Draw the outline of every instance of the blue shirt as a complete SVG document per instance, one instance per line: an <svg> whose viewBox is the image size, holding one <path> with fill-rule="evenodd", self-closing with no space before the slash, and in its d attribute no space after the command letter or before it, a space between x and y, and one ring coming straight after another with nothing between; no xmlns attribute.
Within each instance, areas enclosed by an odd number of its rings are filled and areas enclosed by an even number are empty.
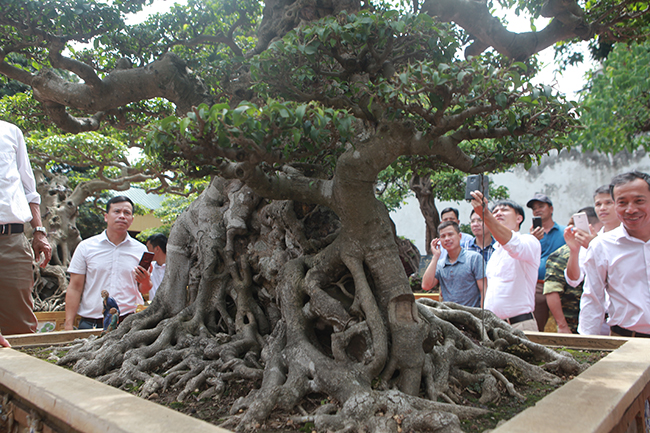
<svg viewBox="0 0 650 433"><path fill-rule="evenodd" d="M462 249L457 259L454 263L450 263L448 255L445 258L438 261L435 278L439 280L440 286L441 294L445 302L454 302L463 305L473 307L480 307L480 292L476 280L484 278L485 263L481 255L475 252Z"/></svg>
<svg viewBox="0 0 650 433"><path fill-rule="evenodd" d="M469 242L465 248L470 251L476 252L482 255L486 263L492 255L494 251L494 246L496 242L493 237L490 244L484 248L482 248L476 244L476 239L474 238Z"/></svg>
<svg viewBox="0 0 650 433"><path fill-rule="evenodd" d="M565 244L563 233L566 226L561 226L556 223L553 226L544 236L540 241L541 247L541 255L540 266L538 272L538 280L544 280L546 271L546 262L548 258L552 253Z"/></svg>

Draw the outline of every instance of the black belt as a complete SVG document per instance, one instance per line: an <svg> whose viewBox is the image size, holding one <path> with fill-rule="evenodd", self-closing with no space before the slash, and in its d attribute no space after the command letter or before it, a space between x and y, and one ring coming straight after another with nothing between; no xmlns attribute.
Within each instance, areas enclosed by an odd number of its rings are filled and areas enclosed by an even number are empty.
<svg viewBox="0 0 650 433"><path fill-rule="evenodd" d="M623 328L617 325L611 326L611 330L615 333L619 335L627 337L631 337L650 338L650 334L646 334L634 331L629 330L625 328Z"/></svg>
<svg viewBox="0 0 650 433"><path fill-rule="evenodd" d="M15 233L23 233L24 229L24 224L15 223L13 224L4 224L0 225L0 235L9 235Z"/></svg>
<svg viewBox="0 0 650 433"><path fill-rule="evenodd" d="M504 320L507 322L511 325L522 322L528 320L533 319L533 314L529 312L530 313L528 313L521 314Z"/></svg>
<svg viewBox="0 0 650 433"><path fill-rule="evenodd" d="M81 319L89 323L93 324L98 327L101 328L103 327L103 318L101 319L95 319L91 318L81 317Z"/></svg>

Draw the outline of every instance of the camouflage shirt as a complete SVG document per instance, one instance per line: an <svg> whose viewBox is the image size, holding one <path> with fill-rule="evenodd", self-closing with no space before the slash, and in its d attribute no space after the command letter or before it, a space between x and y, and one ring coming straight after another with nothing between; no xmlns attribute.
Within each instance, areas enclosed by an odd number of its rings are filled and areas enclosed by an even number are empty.
<svg viewBox="0 0 650 433"><path fill-rule="evenodd" d="M573 333L577 333L578 320L580 308L580 300L583 290L583 285L581 282L576 288L572 287L566 283L564 272L568 262L570 251L567 245L563 245L550 255L546 263L546 270L543 294L547 294L553 292L558 292L560 296L563 312L569 327Z"/></svg>

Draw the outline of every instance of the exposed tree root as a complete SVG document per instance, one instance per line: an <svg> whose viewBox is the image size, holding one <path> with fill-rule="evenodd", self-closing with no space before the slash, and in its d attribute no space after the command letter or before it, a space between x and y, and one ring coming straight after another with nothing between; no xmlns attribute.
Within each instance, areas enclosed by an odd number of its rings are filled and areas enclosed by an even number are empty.
<svg viewBox="0 0 650 433"><path fill-rule="evenodd" d="M178 399L219 397L230 384L241 380L262 385L234 403L224 427L242 431L255 429L276 409L301 412L295 421L312 421L318 430L339 432L370 431L460 432L459 419L483 414L486 410L459 405L465 387L481 388L481 404L499 401L502 389L520 399L515 387L520 381L559 382L554 373L577 374L581 367L572 359L535 344L488 311L425 300L416 303L404 277L384 270L401 266L391 231L374 230L362 243L341 231L328 210L285 202L261 202L246 185L217 179L176 223L168 243L168 273L151 307L126 319L117 329L101 338L78 343L59 363L74 364L74 370L120 388L138 386L142 398L171 387L179 390ZM310 394L329 396L329 402L308 413L301 404ZM526 361L543 362L541 367Z"/></svg>

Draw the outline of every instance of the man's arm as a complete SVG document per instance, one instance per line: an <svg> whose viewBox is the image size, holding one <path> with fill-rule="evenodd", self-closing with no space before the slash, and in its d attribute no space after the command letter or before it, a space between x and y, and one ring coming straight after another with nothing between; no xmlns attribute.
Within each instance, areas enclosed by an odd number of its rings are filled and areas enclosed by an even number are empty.
<svg viewBox="0 0 650 433"><path fill-rule="evenodd" d="M422 278L422 282L421 286L423 291L429 291L438 285L438 281L435 277L437 268L437 263L440 257L441 253L439 239L437 238L432 240L430 245L432 253L432 259L424 274Z"/></svg>
<svg viewBox="0 0 650 433"><path fill-rule="evenodd" d="M558 292L552 292L545 294L547 304L557 324L559 333L572 333L567 324L566 319L563 312L562 307L560 296Z"/></svg>
<svg viewBox="0 0 650 433"><path fill-rule="evenodd" d="M70 280L66 292L65 303L66 301L65 310L65 317L64 330L73 330L74 321L76 317L80 302L85 282L85 274L80 274L70 273Z"/></svg>
<svg viewBox="0 0 650 433"><path fill-rule="evenodd" d="M51 247L45 234L39 231L34 231L33 234L32 246L37 263L40 259L41 252L44 254L44 260L39 266L43 268L48 264L51 258ZM32 216L32 219L29 224L34 228L42 226L42 223L40 211L40 207L38 203L29 203Z"/></svg>
<svg viewBox="0 0 650 433"><path fill-rule="evenodd" d="M483 217L483 221L495 240L502 245L506 245L512 236L512 231L496 220L492 214L488 209L488 204L486 199L485 199L480 191L475 191L470 193L474 199L472 200L471 204L474 210L479 216Z"/></svg>
<svg viewBox="0 0 650 433"><path fill-rule="evenodd" d="M580 245L577 239L572 225L569 225L564 231L564 237L566 245L569 247L570 253L565 273L567 283L573 287L575 287L582 282L584 275L583 275L579 265L579 259Z"/></svg>
<svg viewBox="0 0 650 433"><path fill-rule="evenodd" d="M476 282L480 292L481 300L481 307L482 309L484 305L485 293L487 286L487 278L483 278L481 279L477 279Z"/></svg>

